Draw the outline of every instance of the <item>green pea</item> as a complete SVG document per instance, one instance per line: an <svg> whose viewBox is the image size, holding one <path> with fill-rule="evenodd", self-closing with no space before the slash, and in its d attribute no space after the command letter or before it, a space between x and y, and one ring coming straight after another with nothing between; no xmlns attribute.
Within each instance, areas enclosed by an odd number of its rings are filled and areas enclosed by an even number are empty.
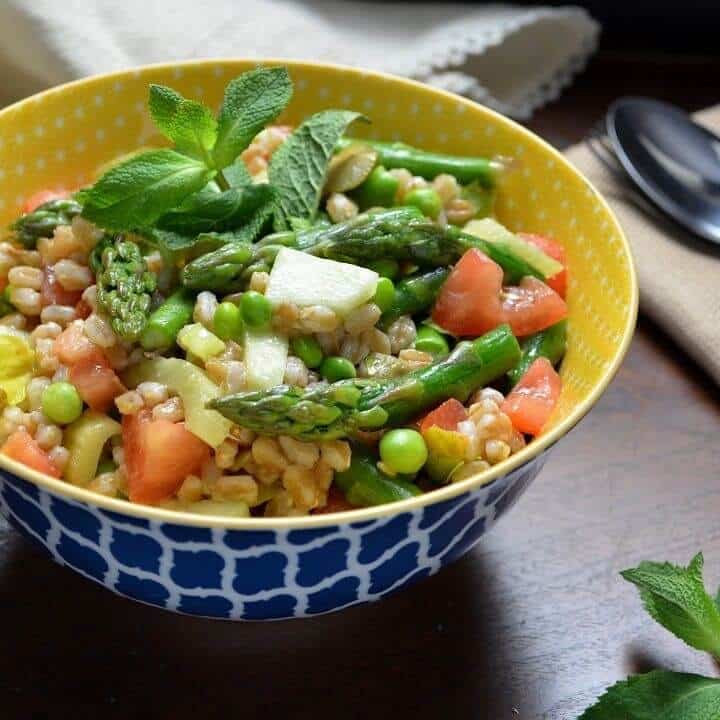
<svg viewBox="0 0 720 720"><path fill-rule="evenodd" d="M272 308L270 303L264 295L255 291L250 290L243 294L240 303L242 318L247 326L254 328L263 328L269 325L272 314Z"/></svg>
<svg viewBox="0 0 720 720"><path fill-rule="evenodd" d="M386 277L380 277L377 283L375 295L373 301L379 307L382 312L385 312L391 308L394 302L395 296L395 288L392 280Z"/></svg>
<svg viewBox="0 0 720 720"><path fill-rule="evenodd" d="M352 193L353 197L363 209L378 206L388 207L393 205L395 196L399 186L399 180L381 165L375 167L363 183Z"/></svg>
<svg viewBox="0 0 720 720"><path fill-rule="evenodd" d="M75 386L67 382L53 382L43 392L41 398L42 409L47 418L58 424L70 424L82 415L83 402Z"/></svg>
<svg viewBox="0 0 720 720"><path fill-rule="evenodd" d="M391 470L400 474L410 474L418 472L426 462L428 455L426 444L421 434L414 430L402 428L389 431L382 437L379 447L380 456L384 464Z"/></svg>
<svg viewBox="0 0 720 720"><path fill-rule="evenodd" d="M432 327L423 325L418 329L414 345L415 349L435 355L447 355L449 352L449 346L444 336Z"/></svg>
<svg viewBox="0 0 720 720"><path fill-rule="evenodd" d="M324 359L320 367L320 373L324 379L331 383L337 381L356 377L356 371L354 365L348 359L337 356L331 356Z"/></svg>
<svg viewBox="0 0 720 720"><path fill-rule="evenodd" d="M232 340L239 341L241 340L244 327L244 323L240 309L234 303L225 301L219 304L213 317L213 328L214 332L221 340L226 341Z"/></svg>
<svg viewBox="0 0 720 720"><path fill-rule="evenodd" d="M409 192L403 199L403 205L415 206L426 216L436 220L442 209L442 200L436 191L431 188L417 188Z"/></svg>
<svg viewBox="0 0 720 720"><path fill-rule="evenodd" d="M323 353L319 343L313 336L299 336L291 339L291 349L293 354L302 360L308 368L316 368L320 366L323 361Z"/></svg>
<svg viewBox="0 0 720 720"><path fill-rule="evenodd" d="M374 262L369 265L369 268L377 272L380 276L394 280L399 273L399 263L393 259L382 259Z"/></svg>

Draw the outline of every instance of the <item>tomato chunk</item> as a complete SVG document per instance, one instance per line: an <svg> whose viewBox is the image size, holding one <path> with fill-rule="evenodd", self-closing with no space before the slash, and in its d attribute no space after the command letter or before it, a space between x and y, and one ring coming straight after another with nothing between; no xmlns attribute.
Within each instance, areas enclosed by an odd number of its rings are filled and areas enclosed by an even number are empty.
<svg viewBox="0 0 720 720"><path fill-rule="evenodd" d="M59 470L53 463L46 452L42 450L38 444L25 429L21 428L7 438L0 451L9 457L22 463L28 467L58 479L61 474Z"/></svg>
<svg viewBox="0 0 720 720"><path fill-rule="evenodd" d="M566 298L567 283L568 279L567 268L566 255L564 247L554 239L542 235L526 233L518 233L524 239L537 247L549 256L561 263L565 268L552 277L545 280L546 284L558 293L562 298Z"/></svg>
<svg viewBox="0 0 720 720"><path fill-rule="evenodd" d="M528 276L523 278L518 286L512 286L504 288L502 304L505 321L509 323L514 334L518 336L528 335L544 329L567 317L567 307L565 301L553 290L537 278Z"/></svg>
<svg viewBox="0 0 720 720"><path fill-rule="evenodd" d="M450 431L455 431L459 422L466 420L468 416L466 409L458 400L451 398L444 402L425 416L420 423L420 431L424 433L431 427L436 426L442 429Z"/></svg>
<svg viewBox="0 0 720 720"><path fill-rule="evenodd" d="M99 412L106 412L111 407L115 397L123 393L126 389L114 371L108 365L103 354L100 360L92 357L81 360L70 367L68 379L77 389L84 402L92 409Z"/></svg>
<svg viewBox="0 0 720 720"><path fill-rule="evenodd" d="M70 191L62 189L53 190L47 189L33 194L26 199L21 209L23 213L29 213L34 211L39 206L52 200L65 198L70 195Z"/></svg>
<svg viewBox="0 0 720 720"><path fill-rule="evenodd" d="M457 336L480 336L504 322L503 310L500 295L502 287L503 271L499 266L478 249L473 248L466 252L455 266L441 289L432 312L432 320L444 329Z"/></svg>
<svg viewBox="0 0 720 720"><path fill-rule="evenodd" d="M186 429L184 423L174 423L163 419L153 420L150 411L142 411L138 414L124 416L122 423L122 432L128 476L129 498L134 502L153 504L172 497L187 476L199 470L200 466L210 457L210 447Z"/></svg>
<svg viewBox="0 0 720 720"><path fill-rule="evenodd" d="M558 400L561 390L561 379L549 361L542 357L535 360L501 405L501 410L510 417L514 427L521 432L535 436L539 434L549 418Z"/></svg>
<svg viewBox="0 0 720 720"><path fill-rule="evenodd" d="M473 248L465 253L456 265L441 289L432 313L434 322L454 335L477 337L505 322L509 323L514 334L520 336L528 335L539 331L567 317L567 307L563 299L543 282L533 277L524 277L518 286L502 287L503 271L497 264L477 249Z"/></svg>
<svg viewBox="0 0 720 720"><path fill-rule="evenodd" d="M72 323L55 339L53 346L53 352L63 364L71 366L82 361L92 361L102 364L107 364L102 349L93 343L84 333L82 327Z"/></svg>
<svg viewBox="0 0 720 720"><path fill-rule="evenodd" d="M80 301L83 291L65 290L57 280L53 266L45 266L43 270L41 290L42 306L53 305L74 306Z"/></svg>
<svg viewBox="0 0 720 720"><path fill-rule="evenodd" d="M92 308L85 300L81 298L75 306L75 311L77 318L84 319L88 318L92 312Z"/></svg>

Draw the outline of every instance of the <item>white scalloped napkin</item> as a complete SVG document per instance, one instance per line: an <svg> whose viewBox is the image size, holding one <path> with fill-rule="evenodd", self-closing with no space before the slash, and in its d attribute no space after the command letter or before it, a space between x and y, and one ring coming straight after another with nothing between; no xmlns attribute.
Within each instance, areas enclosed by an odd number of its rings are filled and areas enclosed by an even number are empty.
<svg viewBox="0 0 720 720"><path fill-rule="evenodd" d="M0 5L0 102L7 102L75 78L153 62L206 57L279 57L331 61L413 77L464 95L522 119L529 116L533 110L557 96L586 61L596 45L599 27L584 10L574 7L516 7L498 4L427 2L358 2L351 0L159 0L1 0Z"/></svg>

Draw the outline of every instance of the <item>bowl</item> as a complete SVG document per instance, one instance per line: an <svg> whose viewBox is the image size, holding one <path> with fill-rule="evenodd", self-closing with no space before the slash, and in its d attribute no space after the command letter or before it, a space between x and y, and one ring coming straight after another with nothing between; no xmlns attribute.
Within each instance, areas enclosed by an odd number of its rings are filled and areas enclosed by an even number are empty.
<svg viewBox="0 0 720 720"><path fill-rule="evenodd" d="M548 144L507 118L463 98L402 78L331 65L267 60L263 64L288 66L295 84L295 97L281 121L293 123L324 107L355 108L373 119L365 132L371 137L405 141L425 148L459 154L506 155L517 159L517 169L506 176L498 192L498 218L513 229L551 234L565 243L570 267L568 349L561 371L564 384L559 404L544 434L523 450L483 474L395 504L342 513L278 519L207 517L133 504L102 496L40 474L0 454L0 509L12 525L44 547L56 561L124 596L167 609L200 616L251 620L298 617L326 612L377 599L432 574L465 553L510 508L542 468L552 447L588 412L614 376L630 342L637 314L637 288L630 250L615 216L590 183ZM77 81L37 95L0 111L0 224L7 225L19 212L24 199L38 189L89 183L99 165L143 145L162 144L146 111L147 83L164 83L216 107L229 79L259 64L248 60L212 60L151 66Z"/></svg>

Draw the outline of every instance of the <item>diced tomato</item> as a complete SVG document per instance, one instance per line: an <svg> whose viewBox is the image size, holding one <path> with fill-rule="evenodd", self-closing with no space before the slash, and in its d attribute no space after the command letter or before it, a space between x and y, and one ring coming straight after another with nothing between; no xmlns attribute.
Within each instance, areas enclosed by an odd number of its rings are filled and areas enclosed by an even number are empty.
<svg viewBox="0 0 720 720"><path fill-rule="evenodd" d="M537 247L549 256L561 263L564 267L564 269L552 277L545 280L546 284L558 293L562 298L566 298L567 282L568 276L565 250L563 246L554 239L541 235L526 233L518 233L524 239Z"/></svg>
<svg viewBox="0 0 720 720"><path fill-rule="evenodd" d="M37 192L26 199L22 207L22 213L29 213L34 211L39 206L49 201L68 197L70 195L70 191L62 189L54 190L48 190L50 189Z"/></svg>
<svg viewBox="0 0 720 720"><path fill-rule="evenodd" d="M558 400L561 390L561 379L549 361L542 357L535 360L501 405L501 410L510 417L514 427L521 432L535 436L539 434L550 416Z"/></svg>
<svg viewBox="0 0 720 720"><path fill-rule="evenodd" d="M61 474L57 467L53 464L46 452L42 450L38 444L25 429L21 428L8 437L0 451L9 457L22 463L28 467L58 479Z"/></svg>
<svg viewBox="0 0 720 720"><path fill-rule="evenodd" d="M452 398L447 400L424 417L420 423L420 431L424 432L431 427L436 426L446 430L452 431L456 430L458 423L467 419L468 415L466 409L457 399Z"/></svg>
<svg viewBox="0 0 720 720"><path fill-rule="evenodd" d="M505 322L509 323L514 334L520 336L537 332L565 318L567 314L567 308L563 299L543 282L533 277L524 277L518 286L502 287L503 271L497 264L476 248L467 251L455 266L441 289L432 313L433 321L454 335L478 337Z"/></svg>
<svg viewBox="0 0 720 720"><path fill-rule="evenodd" d="M345 498L342 492L337 487L331 486L329 491L326 505L320 508L317 508L312 511L313 514L325 514L345 511L355 509L356 506L351 505Z"/></svg>
<svg viewBox="0 0 720 720"><path fill-rule="evenodd" d="M44 266L43 273L41 291L42 306L53 305L75 306L80 300L82 295L82 291L70 291L63 288L61 284L57 281L53 266Z"/></svg>
<svg viewBox="0 0 720 720"><path fill-rule="evenodd" d="M108 365L102 349L90 341L84 333L82 327L72 323L55 339L53 346L53 352L64 365L72 366L80 362L93 362Z"/></svg>
<svg viewBox="0 0 720 720"><path fill-rule="evenodd" d="M184 423L174 423L163 419L153 420L149 411L142 411L137 414L123 416L122 429L125 458L128 475L129 498L134 502L153 504L169 498L175 493L188 475L198 471L200 467L210 456L210 447L187 430Z"/></svg>
<svg viewBox="0 0 720 720"><path fill-rule="evenodd" d="M75 312L77 317L81 319L87 319L92 312L92 308L85 300L81 298L75 306Z"/></svg>
<svg viewBox="0 0 720 720"><path fill-rule="evenodd" d="M101 353L101 359L91 357L78 361L69 368L69 380L77 389L84 402L92 409L99 412L106 412L112 405L114 398L123 393L126 389L114 371L108 365L105 357Z"/></svg>
<svg viewBox="0 0 720 720"><path fill-rule="evenodd" d="M529 276L523 278L518 286L511 286L504 288L502 301L504 320L509 323L513 333L518 336L528 335L544 329L567 317L567 307L565 302L558 294L539 279Z"/></svg>
<svg viewBox="0 0 720 720"><path fill-rule="evenodd" d="M433 321L452 334L460 336L480 336L504 322L503 310L500 295L502 287L503 271L498 265L479 250L473 248L464 253L443 285L432 312Z"/></svg>

